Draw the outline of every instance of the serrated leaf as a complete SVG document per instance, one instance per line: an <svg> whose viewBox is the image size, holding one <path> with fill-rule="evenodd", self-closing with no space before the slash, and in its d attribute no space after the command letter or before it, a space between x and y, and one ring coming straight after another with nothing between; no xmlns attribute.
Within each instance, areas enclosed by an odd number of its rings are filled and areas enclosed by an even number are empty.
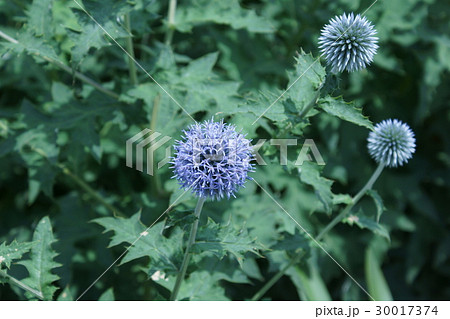
<svg viewBox="0 0 450 319"><path fill-rule="evenodd" d="M147 268L148 274L151 275L157 271L161 271L167 273L176 273L178 270L178 262L182 257L183 252L180 243L182 243L183 233L179 228L176 228L171 235L170 239L163 236L164 222L157 223L148 230L140 221L140 212L128 218L122 218L106 217L93 220L96 223L105 228L105 232L113 231L114 233L110 242L109 247L117 246L122 243L134 244L128 251L122 260L121 264L143 257L150 257L150 262ZM139 240L136 239L141 236Z"/></svg>
<svg viewBox="0 0 450 319"><path fill-rule="evenodd" d="M369 294L377 301L391 301L393 300L391 292L378 262L374 253L369 246L366 251L365 258L365 272L368 290Z"/></svg>
<svg viewBox="0 0 450 319"><path fill-rule="evenodd" d="M382 198L381 197L376 190L371 189L367 191L367 193L373 200L375 204L376 208L376 220L378 223L381 216L385 209Z"/></svg>
<svg viewBox="0 0 450 319"><path fill-rule="evenodd" d="M357 108L354 102L345 102L341 97L335 98L328 96L327 97L319 99L318 103L319 107L329 114L337 117L341 119L367 128L371 130L373 129L372 122L366 117L362 113L362 108Z"/></svg>
<svg viewBox="0 0 450 319"><path fill-rule="evenodd" d="M29 242L20 243L13 241L8 245L4 241L0 246L0 270L4 264L8 268L10 268L11 262L16 259L20 259L23 255L29 251L35 243Z"/></svg>
<svg viewBox="0 0 450 319"><path fill-rule="evenodd" d="M320 176L321 167L316 164L311 162L305 161L301 167L300 173L300 177L301 181L313 187L315 191L317 196L322 204L326 212L330 213L332 208L334 195L331 190L331 188L333 181Z"/></svg>
<svg viewBox="0 0 450 319"><path fill-rule="evenodd" d="M53 0L34 0L27 10L28 20L28 28L34 32L36 36L43 36L47 37L51 34L52 16L52 10Z"/></svg>
<svg viewBox="0 0 450 319"><path fill-rule="evenodd" d="M45 300L52 300L53 294L58 288L52 283L60 278L51 271L61 265L53 260L58 255L51 247L56 241L53 234L51 223L49 217L44 217L39 222L33 234L33 241L37 243L32 247L31 252L30 260L25 260L18 262L26 267L30 277L25 278L22 282L37 290L41 293Z"/></svg>
<svg viewBox="0 0 450 319"><path fill-rule="evenodd" d="M255 33L269 33L275 31L271 25L269 20L263 17L257 16L253 10L248 10L241 8L238 0L229 0L225 1L217 0L192 0L190 1L184 1L177 7L175 21L175 26L178 31L183 32L189 32L197 25L207 23L212 23L229 25L234 29L246 29L250 32Z"/></svg>
<svg viewBox="0 0 450 319"><path fill-rule="evenodd" d="M362 229L368 229L374 233L385 238L389 241L390 241L390 236L388 231L384 226L369 218L363 215L359 214L355 215L351 215L343 221L346 222L350 224L351 225L355 224L357 225Z"/></svg>
<svg viewBox="0 0 450 319"><path fill-rule="evenodd" d="M217 224L209 217L207 224L199 228L196 240L193 246L193 252L199 252L206 251L213 252L217 257L222 258L228 253L235 257L238 262L242 267L243 256L246 252L250 252L259 256L259 251L265 248L260 244L254 238L250 236L246 228L236 229L234 225L232 225L231 221L224 225Z"/></svg>
<svg viewBox="0 0 450 319"><path fill-rule="evenodd" d="M302 51L295 57L296 63L294 67L296 68L292 71L288 72L289 82L286 89L288 89L287 94L294 103L297 112L301 111L311 103L314 103L319 96L319 91L325 81L325 77L326 75L325 70L321 65L318 59L313 57L312 54L307 54Z"/></svg>
<svg viewBox="0 0 450 319"><path fill-rule="evenodd" d="M128 12L133 8L128 2L120 1L103 1L83 0L84 9L96 20L97 24L77 5L72 5L74 13L78 16L78 22L81 31L70 30L74 32L69 33L74 43L72 50L72 60L77 63L88 54L91 48L99 49L110 44L110 40L105 31L113 38L116 39L131 36L122 26L118 21L122 15ZM100 27L97 23L102 26Z"/></svg>
<svg viewBox="0 0 450 319"><path fill-rule="evenodd" d="M62 63L57 54L54 48L46 42L43 38L39 38L33 35L30 31L25 30L19 34L17 39L19 43L8 43L2 44L11 50L15 53L18 54L25 52L28 54L38 57L46 57Z"/></svg>

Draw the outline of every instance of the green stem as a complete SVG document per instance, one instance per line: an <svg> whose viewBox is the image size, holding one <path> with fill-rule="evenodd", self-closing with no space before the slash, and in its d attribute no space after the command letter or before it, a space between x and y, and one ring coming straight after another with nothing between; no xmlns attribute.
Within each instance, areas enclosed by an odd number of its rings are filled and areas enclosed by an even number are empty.
<svg viewBox="0 0 450 319"><path fill-rule="evenodd" d="M32 288L13 277L8 274L3 270L0 270L0 276L1 276L8 279L10 283L11 284L16 286L26 291L27 291L36 297L41 300L44 300L42 293Z"/></svg>
<svg viewBox="0 0 450 319"><path fill-rule="evenodd" d="M368 181L361 189L352 199L352 200L341 213L340 213L319 233L315 239L316 241L320 241L325 235L347 216L350 211L373 185L380 175L385 165L382 162L377 168ZM289 268L297 263L301 259L304 254L304 251L299 251L290 262L270 279L257 293L253 296L252 301L258 300L280 279L286 272Z"/></svg>
<svg viewBox="0 0 450 319"><path fill-rule="evenodd" d="M101 92L115 99L119 100L119 94L105 88L100 84L77 71L75 71L71 68L60 62L46 56L43 56L38 53L34 53L33 55L38 56L50 63L56 66L80 80L92 86ZM20 44L17 40L11 37L0 31L0 37L10 42L16 44Z"/></svg>
<svg viewBox="0 0 450 319"><path fill-rule="evenodd" d="M85 191L92 197L108 209L114 214L121 217L126 217L126 215L118 209L109 203L98 193L85 182L66 167L60 164L58 164L58 166L62 171L64 174L70 178Z"/></svg>
<svg viewBox="0 0 450 319"><path fill-rule="evenodd" d="M381 174L385 166L384 163L380 163L379 165L366 184L353 198L353 205L357 203L360 199L360 198L364 196L367 191L371 189L373 185Z"/></svg>
<svg viewBox="0 0 450 319"><path fill-rule="evenodd" d="M128 57L128 62L130 81L132 85L137 85L138 83L137 71L136 69L135 58L133 42L133 38L132 36L130 18L129 13L127 13L124 17L125 27L128 31L130 35L126 40L126 44L127 52L131 55L129 56Z"/></svg>
<svg viewBox="0 0 450 319"><path fill-rule="evenodd" d="M267 291L281 278L290 267L296 264L300 260L304 253L304 251L301 251L292 258L290 262L286 265L277 273L260 289L257 292L252 298L251 301L256 301L262 298Z"/></svg>
<svg viewBox="0 0 450 319"><path fill-rule="evenodd" d="M206 198L207 197L199 197L195 210L194 214L195 216L195 220L192 226L184 257L182 263L181 267L179 272L171 295L169 300L176 300L181 284L185 276L187 268L191 255L190 250L195 241L195 239L198 227L201 211Z"/></svg>
<svg viewBox="0 0 450 319"><path fill-rule="evenodd" d="M167 46L171 45L172 40L175 28L175 15L177 3L177 0L170 0L169 4L168 13L168 21L166 35L165 42Z"/></svg>

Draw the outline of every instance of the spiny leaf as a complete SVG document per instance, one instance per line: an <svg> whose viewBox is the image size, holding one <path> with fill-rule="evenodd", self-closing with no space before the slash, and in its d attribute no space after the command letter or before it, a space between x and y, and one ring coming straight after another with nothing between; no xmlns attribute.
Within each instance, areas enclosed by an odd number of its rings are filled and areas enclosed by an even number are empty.
<svg viewBox="0 0 450 319"><path fill-rule="evenodd" d="M326 212L329 213L331 212L333 201L333 194L331 188L333 181L325 178L320 175L321 168L317 165L310 162L306 161L301 165L300 176L301 181L313 187L315 191L317 196L322 204Z"/></svg>
<svg viewBox="0 0 450 319"><path fill-rule="evenodd" d="M17 39L19 43L4 43L3 45L8 48L11 49L13 53L20 54L25 52L36 57L46 57L62 63L59 58L54 48L46 42L43 38L39 38L34 35L29 31L26 30L20 33ZM44 61L41 58L40 61Z"/></svg>
<svg viewBox="0 0 450 319"><path fill-rule="evenodd" d="M295 104L297 111L301 111L311 103L314 103L318 96L319 91L325 80L325 70L321 65L317 58L313 58L312 54L307 54L302 51L295 58L296 62L294 70L288 73L289 78L289 82L286 89L288 89L287 94Z"/></svg>
<svg viewBox="0 0 450 319"><path fill-rule="evenodd" d="M265 248L249 235L248 230L244 228L236 229L234 225L232 225L231 221L224 225L217 224L213 220L209 218L207 224L201 227L200 228L197 235L195 244L193 246L193 252L210 251L214 253L217 257L222 258L228 253L234 256L242 267L242 262L244 257L244 253L249 252L259 255L259 250L264 249Z"/></svg>
<svg viewBox="0 0 450 319"><path fill-rule="evenodd" d="M17 243L15 240L8 245L7 246L5 241L0 246L0 267L1 269L4 264L6 268L10 268L11 262L16 259L20 259L21 258L23 254L27 253L32 247L35 243L31 242Z"/></svg>
<svg viewBox="0 0 450 319"><path fill-rule="evenodd" d="M74 46L72 49L72 60L77 63L88 54L91 48L99 49L110 44L109 39L105 34L105 30L112 38L116 39L131 36L120 24L118 20L122 15L128 12L132 9L131 5L125 1L115 1L112 3L109 1L101 1L83 0L84 9L96 20L97 24L77 5L72 5L75 13L78 17L78 21L81 31L75 31L69 34L74 42ZM100 27L97 23L102 26Z"/></svg>
<svg viewBox="0 0 450 319"><path fill-rule="evenodd" d="M109 247L117 246L122 243L134 244L128 251L122 260L121 264L143 257L150 257L150 262L147 268L148 274L151 275L158 271L162 271L168 273L176 273L178 270L178 263L183 253L180 244L183 238L183 232L177 227L171 235L170 239L163 236L164 223L161 222L156 224L147 230L145 226L140 222L140 212L128 218L122 218L106 217L93 220L93 222L97 223L105 228L105 232L114 231Z"/></svg>
<svg viewBox="0 0 450 319"><path fill-rule="evenodd" d="M320 108L329 114L337 117L343 120L368 128L372 131L373 127L372 122L366 117L362 113L362 108L357 108L354 102L346 103L341 97L335 98L328 96L327 97L320 99L318 103Z"/></svg>
<svg viewBox="0 0 450 319"><path fill-rule="evenodd" d="M45 217L41 219L36 228L33 235L33 240L37 243L32 247L31 254L31 259L29 260L20 261L19 263L26 267L29 273L29 277L25 278L22 282L40 291L45 300L51 300L54 293L58 288L52 283L60 278L51 272L53 269L62 266L53 260L58 254L50 246L57 241L54 237L51 224L49 217Z"/></svg>

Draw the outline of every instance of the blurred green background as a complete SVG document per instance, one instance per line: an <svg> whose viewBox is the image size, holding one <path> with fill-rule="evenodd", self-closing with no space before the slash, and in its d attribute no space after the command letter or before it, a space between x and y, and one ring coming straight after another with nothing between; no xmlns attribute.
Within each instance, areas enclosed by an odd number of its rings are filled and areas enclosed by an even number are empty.
<svg viewBox="0 0 450 319"><path fill-rule="evenodd" d="M279 0L244 1L196 0L178 1L174 25L167 25L168 1L135 0L112 1L82 1L85 7L125 49L132 40L136 58L142 66L177 99L196 120L208 119L214 115L234 123L253 139L296 137L284 122L275 124L266 118L251 126L259 113L242 107L255 100L263 110L288 84L287 70L293 69L295 55L302 50L318 58L317 40L321 28L331 18L345 12L362 13L373 4L365 14L377 29L380 47L373 63L367 70L333 77L332 94L356 103L374 124L388 118L397 118L409 124L417 137L417 152L405 167L385 170L375 186L386 207L380 221L389 232L390 240L354 226L341 224L324 239L325 248L359 281L370 286L371 264L380 267L394 300L450 300L450 216L448 206L450 191L450 144L449 133L450 109L450 2L443 0L384 0L374 1ZM50 216L58 242L52 247L60 254L55 260L63 265L54 271L59 277L55 298L80 295L120 254L124 246L107 249L109 236L91 219L116 214L130 216L142 209L142 221L148 225L160 215L179 192L167 164L154 178L125 166L125 141L147 126L176 139L192 120L141 70L137 67L138 83L130 77L128 56L71 1L55 0L30 1L0 1L0 31L19 42L2 37L0 44L0 241L30 241L35 224L44 216ZM295 224L251 181L235 200L206 204L204 215L224 223L232 216L234 223L243 223L269 250L261 252L264 257L247 256L242 276L233 280L209 276L210 285L220 285L220 297L236 300L249 299L288 259L281 244L284 234L295 234ZM314 139L326 163L322 176L333 180L332 193L355 195L376 168L366 150L367 129L319 112L302 130L301 137ZM368 297L323 253L312 251L310 257L283 277L264 297L273 300L309 300L313 299L364 300ZM269 189L279 201L314 233L330 220L310 186L302 184L296 174L273 164L258 168L252 176ZM117 300L164 299L165 291L139 270L149 261L140 259L111 269L84 298L96 300L112 290ZM7 285L0 285L0 300L24 299L23 294ZM193 198L186 196L174 212L191 211L195 204ZM269 163L273 163L280 154L268 145L262 152ZM22 279L27 272L19 265L13 265L10 274ZM357 208L362 210L375 211L372 201L366 197ZM102 92L80 78L81 73L107 89ZM222 261L223 267L239 268L235 261L226 256ZM162 149L156 156L161 159L165 155ZM154 111L156 104L160 110L157 118Z"/></svg>

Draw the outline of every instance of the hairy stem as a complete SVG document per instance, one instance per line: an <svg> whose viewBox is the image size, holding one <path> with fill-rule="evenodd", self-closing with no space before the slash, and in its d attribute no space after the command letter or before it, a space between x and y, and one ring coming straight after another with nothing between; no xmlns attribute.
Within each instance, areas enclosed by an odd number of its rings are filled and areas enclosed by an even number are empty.
<svg viewBox="0 0 450 319"><path fill-rule="evenodd" d="M181 284L185 276L187 268L191 255L190 250L195 241L195 239L198 227L201 211L206 198L204 197L199 197L195 210L194 214L195 216L195 220L192 226L184 257L182 263L180 270L177 276L175 284L171 295L169 300L176 300Z"/></svg>
<svg viewBox="0 0 450 319"><path fill-rule="evenodd" d="M135 58L133 42L132 34L131 29L130 16L128 12L124 17L125 27L129 33L130 35L126 40L126 46L127 52L131 55L129 56L128 57L128 62L130 81L132 85L136 85L140 82L138 82L137 71L135 62Z"/></svg>
<svg viewBox="0 0 450 319"><path fill-rule="evenodd" d="M381 162L368 181L354 197L353 197L351 202L346 206L344 210L340 213L324 228L322 230L314 240L319 241L332 229L348 215L352 209L364 195L367 191L371 189L373 185L380 175L385 165ZM252 301L258 300L283 276L289 268L299 262L304 255L304 251L301 251L293 257L289 263L278 272L253 296Z"/></svg>
<svg viewBox="0 0 450 319"><path fill-rule="evenodd" d="M52 58L35 53L34 55L40 57L46 61L56 66L80 80L92 86L99 91L115 99L119 99L119 94L112 91L103 87L102 85L79 72L72 69L61 62L53 59ZM10 42L16 44L20 44L17 40L11 37L0 31L0 37Z"/></svg>
<svg viewBox="0 0 450 319"><path fill-rule="evenodd" d="M8 274L4 270L0 270L0 276L1 276L8 279L10 284L14 285L30 293L36 297L41 300L44 300L42 293L32 288L25 284Z"/></svg>
<svg viewBox="0 0 450 319"><path fill-rule="evenodd" d="M170 0L169 4L168 13L168 19L166 35L165 41L166 45L171 45L172 40L174 31L175 29L175 15L177 3L177 0Z"/></svg>

